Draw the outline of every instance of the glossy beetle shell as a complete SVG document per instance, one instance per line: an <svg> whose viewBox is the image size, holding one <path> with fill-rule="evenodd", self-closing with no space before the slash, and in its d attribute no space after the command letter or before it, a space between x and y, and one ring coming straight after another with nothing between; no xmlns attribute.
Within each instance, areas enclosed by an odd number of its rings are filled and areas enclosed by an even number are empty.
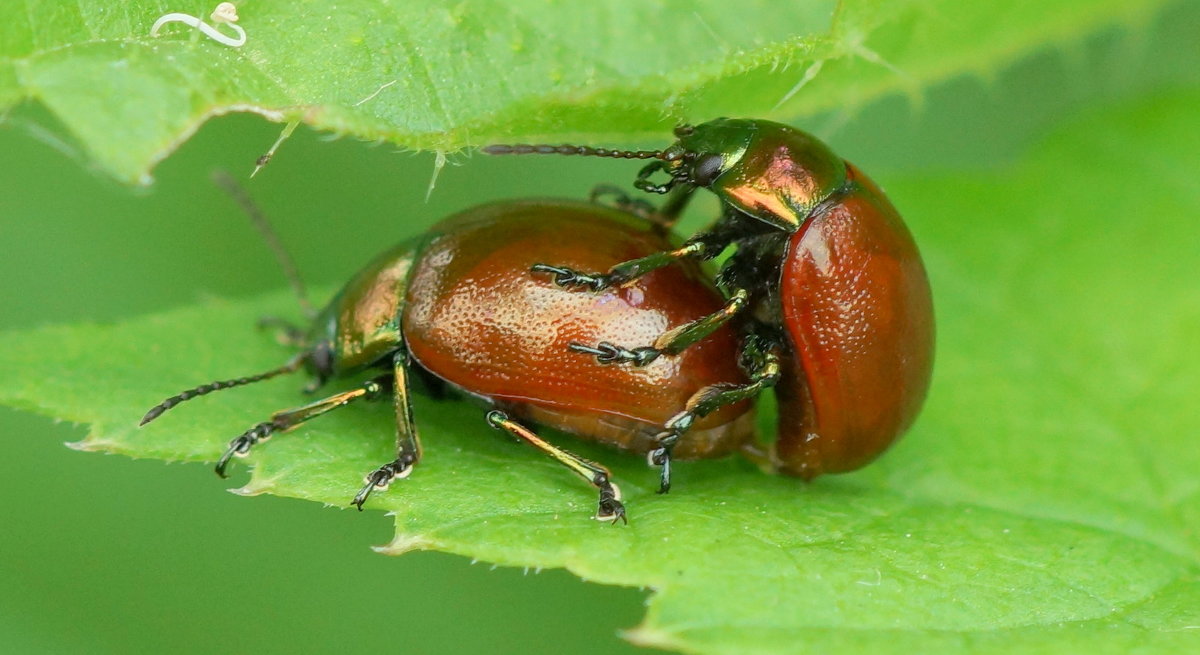
<svg viewBox="0 0 1200 655"><path fill-rule="evenodd" d="M912 237L889 201L871 181L848 164L847 173L853 188L839 202L814 214L791 236L779 281L783 325L792 346L776 391L780 415L775 464L781 471L806 478L857 469L875 458L909 427L919 411L931 380L934 328L931 296L926 273Z"/></svg>
<svg viewBox="0 0 1200 655"><path fill-rule="evenodd" d="M588 270L602 270L614 263L672 247L666 237L643 221L589 203L506 202L478 208L435 226L410 271L401 328L410 353L426 370L468 392L494 400L516 415L641 454L656 446L652 438L693 393L708 385L746 382L737 364L737 337L726 327L679 356L662 358L645 367L599 366L592 357L568 350L568 343L648 342L668 328L718 310L724 300L697 265L691 263L656 271L628 285L593 294L558 288L548 276L531 274L533 264L547 261ZM698 422L675 449L680 458L715 457L734 449L753 434L745 402L723 408Z"/></svg>

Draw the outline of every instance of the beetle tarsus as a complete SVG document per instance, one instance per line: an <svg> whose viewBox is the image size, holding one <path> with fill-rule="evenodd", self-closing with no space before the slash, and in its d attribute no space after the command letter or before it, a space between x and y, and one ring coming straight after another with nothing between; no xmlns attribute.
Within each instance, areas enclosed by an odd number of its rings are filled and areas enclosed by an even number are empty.
<svg viewBox="0 0 1200 655"><path fill-rule="evenodd" d="M649 465L660 467L660 486L657 493L662 494L669 493L671 486L671 464L673 448L687 428L681 429L673 425L675 419L667 424L668 429L655 437L659 447L648 452L647 459ZM690 426L691 421L687 421L687 426ZM674 418L679 419L679 415Z"/></svg>
<svg viewBox="0 0 1200 655"><path fill-rule="evenodd" d="M542 264L536 264L531 267L531 271L541 273L550 273L554 275L554 282L557 286L565 288L575 288L580 287L587 288L593 291L601 291L613 285L615 281L611 276L604 274L590 274L578 272L571 269Z"/></svg>
<svg viewBox="0 0 1200 655"><path fill-rule="evenodd" d="M656 184L650 180L651 175L659 171L665 171L669 173L667 165L664 161L654 161L642 168L639 172L634 184L635 188L645 192L657 194L667 194L679 183L680 179L674 175L666 182L662 184Z"/></svg>
<svg viewBox="0 0 1200 655"><path fill-rule="evenodd" d="M620 491L610 480L606 473L598 473L593 478L592 483L599 488L599 496L598 509L595 518L599 520L606 520L615 525L618 521L628 524L625 507L620 500Z"/></svg>
<svg viewBox="0 0 1200 655"><path fill-rule="evenodd" d="M356 506L359 511L363 511L363 506L371 494L375 489L386 490L394 479L406 477L411 470L414 463L399 459L379 467L365 477L365 485L355 496L351 503Z"/></svg>
<svg viewBox="0 0 1200 655"><path fill-rule="evenodd" d="M611 498L606 498L602 495L599 503L598 512L595 518L603 521L607 520L614 524L621 522L627 525L628 521L626 511L624 506L621 502Z"/></svg>
<svg viewBox="0 0 1200 655"><path fill-rule="evenodd" d="M638 367L645 366L654 361L663 353L659 350L652 347L642 347L629 349L607 342L602 342L594 347L572 341L568 347L574 351L595 356L598 363L603 364L631 364Z"/></svg>
<svg viewBox="0 0 1200 655"><path fill-rule="evenodd" d="M222 478L227 478L227 467L233 457L245 457L253 446L260 442L269 439L272 434L281 427L271 421L260 423L230 441L228 447L220 457L213 470Z"/></svg>
<svg viewBox="0 0 1200 655"><path fill-rule="evenodd" d="M657 492L659 494L665 494L669 493L671 486L671 453L669 448L661 447L650 451L647 456L648 463L652 466L660 467L660 486Z"/></svg>

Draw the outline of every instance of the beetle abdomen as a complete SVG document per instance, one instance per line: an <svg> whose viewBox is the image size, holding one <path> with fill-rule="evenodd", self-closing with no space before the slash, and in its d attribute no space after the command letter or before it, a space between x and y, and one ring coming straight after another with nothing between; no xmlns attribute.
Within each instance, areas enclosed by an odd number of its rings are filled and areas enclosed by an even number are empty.
<svg viewBox="0 0 1200 655"><path fill-rule="evenodd" d="M878 188L858 170L848 165L848 177L854 189L839 203L813 216L792 236L782 269L780 289L783 322L792 349L776 391L779 402L779 435L775 457L780 471L807 478L859 468L875 458L909 427L917 415L927 392L932 370L934 324L930 290L924 266L910 234L894 208Z"/></svg>
<svg viewBox="0 0 1200 655"><path fill-rule="evenodd" d="M626 285L598 293L573 291L557 286L550 277L529 272L534 264L548 262L581 270L604 270L616 263L671 248L666 238L646 223L593 204L504 203L476 209L434 227L435 237L418 257L410 273L402 329L410 354L433 374L471 393L490 398L514 412L585 437L642 453L654 446L652 438L698 389L713 384L746 382L736 362L737 340L733 330L725 328L677 356L662 357L644 367L597 366L594 357L569 350L568 343L651 344L663 331L720 309L724 300L695 264L663 268ZM682 458L712 456L732 449L752 434L748 422L731 424L750 407L741 402L705 416L677 446L675 453Z"/></svg>

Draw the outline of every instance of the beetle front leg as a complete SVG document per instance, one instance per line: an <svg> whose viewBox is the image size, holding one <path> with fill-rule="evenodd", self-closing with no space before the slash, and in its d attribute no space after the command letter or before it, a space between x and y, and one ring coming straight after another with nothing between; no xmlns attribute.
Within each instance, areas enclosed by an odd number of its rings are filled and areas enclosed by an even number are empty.
<svg viewBox="0 0 1200 655"><path fill-rule="evenodd" d="M401 352L393 357L393 387L396 430L396 459L381 466L367 475L364 480L365 484L351 502L361 511L370 494L377 489L385 491L393 480L407 478L420 458L421 453L417 429L412 413L411 401L409 395L410 389L407 353Z"/></svg>
<svg viewBox="0 0 1200 655"><path fill-rule="evenodd" d="M666 194L678 188L694 186L687 183L687 178L682 173L684 169L677 169L680 173L672 173L666 161L658 160L649 163L640 170L633 184L638 189L649 193ZM659 171L663 171L672 176L664 183L660 184L653 182L650 178Z"/></svg>
<svg viewBox="0 0 1200 655"><path fill-rule="evenodd" d="M227 477L226 473L227 467L232 458L246 456L254 445L270 438L273 434L290 430L311 419L359 400L376 398L390 383L390 376L383 376L367 382L355 389L333 395L301 407L276 413L267 421L258 424L230 441L229 446L219 459L215 466L215 472L223 478Z"/></svg>
<svg viewBox="0 0 1200 655"><path fill-rule="evenodd" d="M654 361L662 355L676 355L692 345L710 335L735 317L747 307L750 293L744 289L735 289L730 298L720 310L672 329L659 336L652 346L632 348L626 348L607 342L602 342L594 347L572 342L568 346L573 351L594 355L598 363L605 364L621 363L637 366L644 366Z"/></svg>
<svg viewBox="0 0 1200 655"><path fill-rule="evenodd" d="M594 187L589 194L589 202L611 207L620 211L632 214L650 222L659 223L656 219L657 209L653 204L641 198L635 199L631 197L618 186L609 184L602 184ZM612 204L601 202L601 199L607 196L612 198Z"/></svg>
<svg viewBox="0 0 1200 655"><path fill-rule="evenodd" d="M664 229L669 229L677 222L686 206L692 197L696 187L690 185L680 186L671 191L670 196L661 208L657 208L651 203L643 199L633 199L619 187L603 183L593 188L589 196L589 202L600 204L599 199L604 196L610 196L614 199L611 207L635 215Z"/></svg>
<svg viewBox="0 0 1200 655"><path fill-rule="evenodd" d="M618 520L628 523L619 488L611 480L611 474L608 469L598 464L591 462L547 442L526 427L508 417L503 411L491 410L485 418L491 427L503 430L535 447L571 469L599 491L598 509L594 519L610 521L615 524Z"/></svg>
<svg viewBox="0 0 1200 655"><path fill-rule="evenodd" d="M671 484L671 473L670 466L673 447L696 421L724 406L754 398L763 391L775 385L781 374L780 366L781 348L777 343L768 343L754 335L750 335L744 340L742 357L744 362L749 362L750 382L744 385L721 384L703 388L691 396L685 405L685 409L674 416L665 425L665 430L657 435L658 446L647 454L649 465L661 467L660 488L658 493L663 494L669 491Z"/></svg>

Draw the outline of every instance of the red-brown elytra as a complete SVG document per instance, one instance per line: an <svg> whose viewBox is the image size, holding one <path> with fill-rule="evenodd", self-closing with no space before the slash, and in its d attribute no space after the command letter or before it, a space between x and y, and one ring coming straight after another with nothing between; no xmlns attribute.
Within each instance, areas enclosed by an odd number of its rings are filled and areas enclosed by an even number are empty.
<svg viewBox="0 0 1200 655"><path fill-rule="evenodd" d="M416 374L480 400L490 408L485 421L550 455L592 484L600 492L596 518L615 521L626 517L620 493L604 466L588 461L543 440L521 422L533 422L641 455L657 448L662 426L703 390L745 386L747 379L738 365L738 339L733 329L722 329L685 354L637 368L602 368L570 351L568 343L654 338L664 325L690 322L719 309L724 299L696 262L655 272L633 283L593 295L578 294L527 273L535 263L548 260L583 269L604 267L671 247L667 229L632 213L592 203L530 199L479 206L442 221L422 236L385 251L354 276L307 327L286 330L300 352L282 367L259 375L207 384L171 397L145 414L143 425L186 399L305 368L313 377L310 392L336 377L369 374L368 382L295 409L278 412L231 441L216 467L222 476L231 457L246 455L255 444L338 407L391 393L395 406L397 457L372 471L352 503L361 509L371 492L409 474L422 456L410 403L410 379ZM718 457L738 448L753 435L751 404L747 401L722 407L696 423L675 449L684 458Z"/></svg>
<svg viewBox="0 0 1200 655"><path fill-rule="evenodd" d="M665 221L673 221L698 187L712 191L721 202L721 217L678 247L623 262L607 269L564 266L550 259L533 268L552 275L558 285L604 292L674 263L714 258L730 246L737 247L717 278L728 299L721 309L646 341L630 340L575 347L604 363L642 366L684 352L735 317L743 317L744 347L757 361L770 363L757 371L751 385L714 394L671 419L651 459L664 465L660 491L669 489L669 462L673 452L697 419L729 402L739 402L765 387L774 386L779 406L779 434L767 460L776 470L805 478L857 469L877 457L913 423L926 396L932 372L934 321L928 278L915 243L895 208L871 180L811 135L780 123L748 119L722 119L675 129L676 143L658 151L623 151L572 145L500 145L483 148L489 154L559 154L654 160L639 172L634 186L646 192L672 195L659 213ZM651 179L660 171L669 177L660 184Z"/></svg>

